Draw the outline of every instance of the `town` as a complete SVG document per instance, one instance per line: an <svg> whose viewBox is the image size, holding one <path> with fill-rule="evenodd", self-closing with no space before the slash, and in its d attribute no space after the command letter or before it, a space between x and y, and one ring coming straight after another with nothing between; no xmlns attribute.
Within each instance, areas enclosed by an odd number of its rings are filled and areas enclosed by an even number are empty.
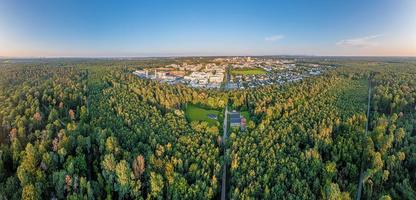
<svg viewBox="0 0 416 200"><path fill-rule="evenodd" d="M228 89L242 89L268 85L276 85L303 80L305 78L319 75L333 67L324 65L300 62L295 59L254 58L250 57L233 57L229 58L216 58L207 63L195 63L189 64L186 62L179 64L170 64L163 67L156 68L152 67L142 67L132 73L141 78L153 80L164 83L171 84L183 84L194 88L217 89L223 88Z"/></svg>

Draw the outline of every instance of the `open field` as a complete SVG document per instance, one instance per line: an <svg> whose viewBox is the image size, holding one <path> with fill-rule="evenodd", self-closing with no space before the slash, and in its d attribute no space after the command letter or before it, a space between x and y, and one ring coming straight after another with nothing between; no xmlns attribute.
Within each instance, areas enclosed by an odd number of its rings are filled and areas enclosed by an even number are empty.
<svg viewBox="0 0 416 200"><path fill-rule="evenodd" d="M231 72L232 75L257 75L266 74L266 71L260 68L249 68L245 69L232 69Z"/></svg>
<svg viewBox="0 0 416 200"><path fill-rule="evenodd" d="M205 121L209 123L211 125L216 125L218 124L218 120L220 117L220 111L216 110L210 110L202 108L196 105L189 104L187 107L186 112L186 118L190 121ZM207 116L211 114L216 115L217 117L217 121L216 119L212 119Z"/></svg>

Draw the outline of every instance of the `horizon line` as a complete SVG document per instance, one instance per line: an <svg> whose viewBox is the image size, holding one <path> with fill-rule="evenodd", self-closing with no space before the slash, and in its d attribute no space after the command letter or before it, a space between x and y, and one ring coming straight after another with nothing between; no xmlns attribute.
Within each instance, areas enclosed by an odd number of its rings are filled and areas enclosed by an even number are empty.
<svg viewBox="0 0 416 200"><path fill-rule="evenodd" d="M367 57L380 58L384 57L389 58L416 58L416 55L319 55L297 54L275 54L253 55L239 55L234 55L166 55L144 56L0 56L0 59L62 59L66 58L83 59L118 59L141 58L175 58L198 57L270 57L274 56L279 57L359 57L363 58Z"/></svg>

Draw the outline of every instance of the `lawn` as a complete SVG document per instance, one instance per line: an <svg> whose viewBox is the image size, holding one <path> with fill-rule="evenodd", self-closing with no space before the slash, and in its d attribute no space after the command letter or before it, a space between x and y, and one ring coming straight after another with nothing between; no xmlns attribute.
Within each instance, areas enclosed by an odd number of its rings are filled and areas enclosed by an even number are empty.
<svg viewBox="0 0 416 200"><path fill-rule="evenodd" d="M211 110L205 109L196 105L188 104L186 111L186 118L190 121L205 121L207 122L211 125L218 125L218 120L210 118L207 116L210 114L216 115L219 120L221 113L221 112L217 110Z"/></svg>
<svg viewBox="0 0 416 200"><path fill-rule="evenodd" d="M266 71L264 69L260 68L244 68L242 69L232 69L231 72L232 75L257 75L266 74Z"/></svg>

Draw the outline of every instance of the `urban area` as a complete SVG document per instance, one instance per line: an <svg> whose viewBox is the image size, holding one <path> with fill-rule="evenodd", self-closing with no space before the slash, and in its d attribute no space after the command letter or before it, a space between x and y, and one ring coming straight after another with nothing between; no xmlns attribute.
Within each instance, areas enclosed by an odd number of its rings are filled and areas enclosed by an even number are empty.
<svg viewBox="0 0 416 200"><path fill-rule="evenodd" d="M206 63L196 63L189 64L185 62L178 64L170 64L163 67L156 68L152 67L142 67L132 73L141 78L153 80L170 84L183 84L195 88L218 89L222 88L229 89L242 89L275 84L282 84L288 82L295 82L311 76L316 76L321 74L333 66L299 62L295 59L277 59L269 58L237 57L229 58L216 58Z"/></svg>

